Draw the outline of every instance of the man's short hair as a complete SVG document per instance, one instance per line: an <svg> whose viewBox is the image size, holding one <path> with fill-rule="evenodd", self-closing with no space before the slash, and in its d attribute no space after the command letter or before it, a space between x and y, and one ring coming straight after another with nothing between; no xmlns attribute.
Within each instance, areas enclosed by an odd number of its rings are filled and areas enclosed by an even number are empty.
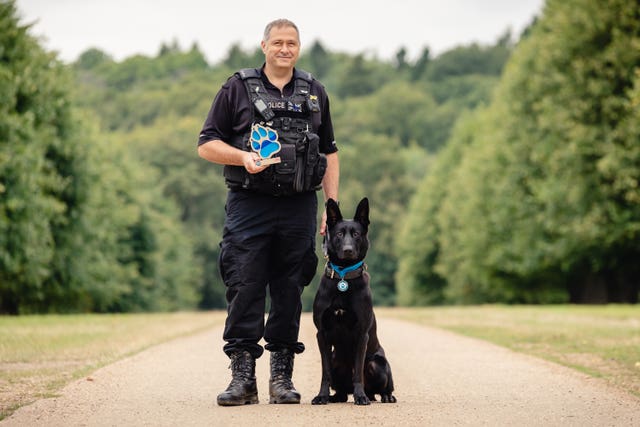
<svg viewBox="0 0 640 427"><path fill-rule="evenodd" d="M270 32L273 28L286 27L291 27L295 29L299 40L299 32L298 28L295 23L287 19L277 19L267 24L265 28L263 37L263 41L267 42L270 36Z"/></svg>

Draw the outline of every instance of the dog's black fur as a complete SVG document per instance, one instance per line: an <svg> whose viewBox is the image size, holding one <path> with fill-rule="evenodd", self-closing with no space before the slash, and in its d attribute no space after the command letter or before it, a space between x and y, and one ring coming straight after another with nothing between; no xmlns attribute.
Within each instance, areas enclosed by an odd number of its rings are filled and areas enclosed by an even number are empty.
<svg viewBox="0 0 640 427"><path fill-rule="evenodd" d="M355 405L366 405L375 400L375 395L379 394L382 402L386 403L397 402L392 393L394 389L390 366L376 335L376 321L373 309L371 289L369 283L370 278L364 267L352 273L355 277L347 279L348 291L339 291L337 285L340 280L339 274L332 273L331 264L343 269L364 260L369 246L367 234L369 223L369 206L368 199L364 197L359 203L353 220L343 219L338 204L330 198L326 204L327 218L327 230L325 242L329 263L323 275L313 304L313 319L317 330L317 339L322 361L322 378L319 394L312 400L312 404L326 404L330 402L346 402L349 394L353 394ZM335 394L330 396L330 387L335 390Z"/></svg>

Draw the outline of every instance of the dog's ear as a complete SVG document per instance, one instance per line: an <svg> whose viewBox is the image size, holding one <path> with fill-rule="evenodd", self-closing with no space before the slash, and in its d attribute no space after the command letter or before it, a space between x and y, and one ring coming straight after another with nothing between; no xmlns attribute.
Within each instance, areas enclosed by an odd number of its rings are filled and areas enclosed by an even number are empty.
<svg viewBox="0 0 640 427"><path fill-rule="evenodd" d="M357 207L354 219L360 223L367 230L370 223L369 220L369 205L368 198L364 197L359 203Z"/></svg>
<svg viewBox="0 0 640 427"><path fill-rule="evenodd" d="M329 227L333 226L338 222L343 219L340 209L336 201L330 198L326 201L327 225Z"/></svg>

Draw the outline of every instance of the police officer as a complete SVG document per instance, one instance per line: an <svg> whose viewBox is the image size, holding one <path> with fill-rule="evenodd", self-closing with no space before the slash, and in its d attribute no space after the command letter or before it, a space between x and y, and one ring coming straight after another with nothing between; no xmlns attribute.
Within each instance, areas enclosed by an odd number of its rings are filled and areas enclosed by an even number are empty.
<svg viewBox="0 0 640 427"><path fill-rule="evenodd" d="M298 341L302 291L314 277L318 260L315 254L317 202L315 190L322 187L325 199L338 197L339 165L327 95L322 85L309 74L294 67L300 52L299 31L294 22L279 18L266 26L261 44L265 57L263 68L241 70L230 78L216 95L199 137L198 154L210 162L224 165L224 175L229 190L225 208L226 216L219 261L219 268L226 287L227 315L223 337L226 342L224 350L231 360L232 379L227 389L217 397L217 404L225 406L258 403L254 361L264 353L259 341L264 338L270 357L271 374L269 384L270 403L299 403L301 398L291 382L294 355L304 350L304 344ZM268 288L271 302L266 324L264 320L265 300ZM324 234L326 213L323 215L319 233Z"/></svg>

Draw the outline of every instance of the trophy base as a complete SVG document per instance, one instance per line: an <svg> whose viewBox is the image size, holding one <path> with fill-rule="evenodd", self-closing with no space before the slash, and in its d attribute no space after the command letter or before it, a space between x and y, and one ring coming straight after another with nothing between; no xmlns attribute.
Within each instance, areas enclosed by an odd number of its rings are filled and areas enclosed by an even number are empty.
<svg viewBox="0 0 640 427"><path fill-rule="evenodd" d="M256 161L256 165L259 166L275 164L281 163L281 158L279 157L272 157L274 158L260 159Z"/></svg>

